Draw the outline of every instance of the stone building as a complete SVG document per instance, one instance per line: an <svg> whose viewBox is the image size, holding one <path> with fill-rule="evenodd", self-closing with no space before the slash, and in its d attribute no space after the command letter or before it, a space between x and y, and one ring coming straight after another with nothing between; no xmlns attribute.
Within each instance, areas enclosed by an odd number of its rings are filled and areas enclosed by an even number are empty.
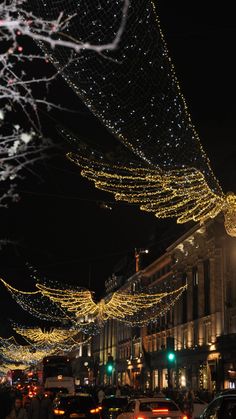
<svg viewBox="0 0 236 419"><path fill-rule="evenodd" d="M177 302L166 314L147 326L139 328L133 328L113 320L106 323L98 336L94 337L92 346L93 354L100 361L100 382L110 382L130 385L144 388L167 387L170 383L175 387L181 388L190 387L196 390L204 390L213 391L222 388L235 387L236 379L236 239L227 235L220 217L201 226L197 225L181 237L168 248L165 253L146 268L138 272L124 283L120 288L137 291L141 285L159 290L169 286L176 288L187 283L187 288ZM173 337L176 359L174 365L169 366L166 354L167 337ZM114 361L114 369L112 377L106 377L106 365L108 354L112 354Z"/></svg>

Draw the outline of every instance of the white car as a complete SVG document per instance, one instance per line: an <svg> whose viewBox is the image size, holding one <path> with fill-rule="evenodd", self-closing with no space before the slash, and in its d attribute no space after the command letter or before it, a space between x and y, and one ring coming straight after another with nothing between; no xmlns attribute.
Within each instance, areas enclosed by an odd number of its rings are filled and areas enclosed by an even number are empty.
<svg viewBox="0 0 236 419"><path fill-rule="evenodd" d="M189 419L184 413L182 413L176 403L170 399L161 397L161 398L154 397L150 398L145 397L141 397L134 400L130 401L125 411L118 416L117 419Z"/></svg>

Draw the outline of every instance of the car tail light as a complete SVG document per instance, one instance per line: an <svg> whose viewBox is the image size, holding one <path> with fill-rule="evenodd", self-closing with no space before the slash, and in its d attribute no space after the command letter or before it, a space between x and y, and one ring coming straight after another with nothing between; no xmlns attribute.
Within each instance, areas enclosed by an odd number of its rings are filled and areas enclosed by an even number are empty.
<svg viewBox="0 0 236 419"><path fill-rule="evenodd" d="M152 412L155 413L167 413L170 411L166 408L160 408L158 409L153 409Z"/></svg>
<svg viewBox="0 0 236 419"><path fill-rule="evenodd" d="M98 408L100 412L103 408L101 407L103 406L100 406Z"/></svg>
<svg viewBox="0 0 236 419"><path fill-rule="evenodd" d="M136 419L144 419L146 418L142 417L138 416L140 417L136 417Z"/></svg>
<svg viewBox="0 0 236 419"><path fill-rule="evenodd" d="M188 419L188 416L184 415L183 417L182 415L182 419Z"/></svg>
<svg viewBox="0 0 236 419"><path fill-rule="evenodd" d="M57 415L64 415L65 413L65 411L63 410L58 409L54 409L54 414Z"/></svg>
<svg viewBox="0 0 236 419"><path fill-rule="evenodd" d="M99 413L100 409L101 408L94 408L96 409L92 409L91 408L90 413L95 414L95 413Z"/></svg>

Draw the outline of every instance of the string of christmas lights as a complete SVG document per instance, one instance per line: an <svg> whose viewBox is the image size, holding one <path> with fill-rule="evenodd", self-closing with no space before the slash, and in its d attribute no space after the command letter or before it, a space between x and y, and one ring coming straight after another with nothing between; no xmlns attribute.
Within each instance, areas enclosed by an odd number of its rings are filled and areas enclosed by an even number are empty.
<svg viewBox="0 0 236 419"><path fill-rule="evenodd" d="M114 194L116 200L122 200L130 203L139 204L142 210L155 213L158 218L176 217L178 223L184 223L191 220L203 222L210 218L214 218L219 212L228 210L233 207L228 202L228 198L225 199L223 195L216 195L208 186L202 173L193 168L189 169L182 169L170 171L163 171L138 167L126 167L108 164L101 161L89 159L84 156L69 153L68 157L77 164L83 167L81 174L88 179L94 181L96 187Z"/></svg>
<svg viewBox="0 0 236 419"><path fill-rule="evenodd" d="M25 338L30 342L43 345L44 344L50 345L54 345L60 343L64 343L69 340L73 337L78 334L78 330L70 330L65 329L53 328L48 331L47 330L43 330L39 327L29 328L21 326L22 327L16 326L13 327L13 328L15 332L19 334Z"/></svg>
<svg viewBox="0 0 236 419"><path fill-rule="evenodd" d="M97 304L93 300L93 294L87 290L72 290L51 288L43 284L36 284L37 288L41 291L43 295L47 297L67 310L74 313L79 323L81 318L83 319L89 316L91 321L103 322L111 318L130 323L137 321L137 315L143 316L149 309L154 308L157 317L163 312L168 310L170 306L169 299L166 305L166 298L171 297L173 301L186 289L186 285L174 290L156 294L146 293L131 294L130 292L121 291L117 291L107 298L100 300ZM149 317L145 319L148 321Z"/></svg>
<svg viewBox="0 0 236 419"><path fill-rule="evenodd" d="M36 286L42 295L51 301L55 305L62 307L65 313L69 313L65 317L79 329L84 332L90 333L93 329L90 323L97 323L99 327L105 321L111 318L131 324L135 324L145 322L163 315L164 312L168 311L186 288L186 285L174 290L168 289L168 291L153 293L146 293L142 292L135 294L130 291L117 291L96 303L93 301L93 292L79 288L53 288L41 283L37 283ZM2 280L5 286L12 292L12 287ZM14 294L23 293L14 288ZM39 333L40 339L44 333ZM57 348L60 342L56 342ZM29 291L29 296L33 293Z"/></svg>
<svg viewBox="0 0 236 419"><path fill-rule="evenodd" d="M16 364L12 362L13 363L8 362L4 362L4 363L0 365L0 371L6 374L11 370L23 370L23 371L27 369L27 366L24 364Z"/></svg>
<svg viewBox="0 0 236 419"><path fill-rule="evenodd" d="M176 294L172 294L172 295L166 298L158 304L158 306L146 310L145 309L143 313L138 313L138 315L131 319L126 319L125 321L129 326L133 327L138 326L140 327L145 326L151 323L156 323L159 319L167 314L167 312L171 310L180 298L184 291L186 290L187 286L183 287L181 288L183 289L176 290Z"/></svg>
<svg viewBox="0 0 236 419"><path fill-rule="evenodd" d="M11 294L12 298L26 311L33 316L34 316L43 320L64 324L70 323L73 319L68 316L60 307L61 306L55 304L47 298L43 296L39 290L35 291L26 291L18 290L9 284L0 277L0 281L4 285Z"/></svg>
<svg viewBox="0 0 236 419"><path fill-rule="evenodd" d="M14 337L10 337L9 339L0 338L0 352L2 357L6 360L12 362L21 363L26 365L38 363L42 359L49 354L48 348L38 347L31 345L19 345L16 341Z"/></svg>
<svg viewBox="0 0 236 419"><path fill-rule="evenodd" d="M91 336L86 339L80 337L77 340L72 337L64 341L56 342L58 341L52 342L48 341L34 343L28 341L26 336L25 339L27 343L26 345L19 345L16 340L13 336L7 339L5 339L0 337L0 355L6 362L11 363L15 363L19 364L26 366L39 363L45 356L62 354L76 350L83 345L87 344L91 340Z"/></svg>
<svg viewBox="0 0 236 419"><path fill-rule="evenodd" d="M101 56L91 52L83 51L79 57L74 56L71 64L66 65L69 61L69 52L60 48L52 51L48 51L49 58L62 72L65 79L92 111L103 123L133 154L127 167L107 161L102 154L98 158L93 151L89 158L84 158L86 151L81 148L78 155L68 154L69 158L82 167L82 175L95 182L95 187L114 193L117 200L122 200L139 205L142 210L154 212L158 218L176 217L178 223L185 223L191 220L203 222L223 211L226 230L231 236L236 236L236 196L232 193L224 194L211 168L209 160L201 144L199 136L193 124L170 57L153 0L130 0L128 22L118 48ZM76 39L105 42L115 34L121 13L121 1L95 0L89 6L86 0L80 1L79 8L76 0L71 0L69 4L66 0L35 0L35 6L40 14L54 19L61 9L71 14L78 12L67 28L68 35ZM137 158L138 164L130 168ZM74 142L81 143L76 138Z"/></svg>

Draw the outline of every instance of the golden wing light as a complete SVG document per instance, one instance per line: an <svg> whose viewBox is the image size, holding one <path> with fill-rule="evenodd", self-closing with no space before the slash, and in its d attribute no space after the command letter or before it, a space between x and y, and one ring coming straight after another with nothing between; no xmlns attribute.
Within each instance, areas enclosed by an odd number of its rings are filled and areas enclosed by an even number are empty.
<svg viewBox="0 0 236 419"><path fill-rule="evenodd" d="M69 311L74 312L78 319L82 318L83 320L87 316L91 316L91 320L101 322L105 321L111 318L132 323L132 319L137 314L145 310L150 309L164 301L165 297L180 296L186 287L185 286L173 291L154 294L138 293L140 294L133 294L126 292L120 292L118 291L112 294L111 298L107 302L107 299L103 299L97 304L93 302L91 292L87 290L83 291L71 290L66 290L51 288L41 284L37 284L37 286L43 294ZM170 305L168 300L165 310L167 310Z"/></svg>
<svg viewBox="0 0 236 419"><path fill-rule="evenodd" d="M81 175L94 182L96 187L105 191L113 193L116 200L125 201L129 203L138 204L142 210L154 213L156 217L160 218L175 217L178 223L184 223L192 220L193 221L202 223L211 218L215 218L222 210L225 217L225 226L228 234L236 236L236 199L233 193L227 195L216 193L210 189L204 176L200 171L194 168L183 168L176 170L165 171L157 169L130 166L126 167L111 165L99 160L92 160L86 157L69 153L68 156L71 160L82 167Z"/></svg>
<svg viewBox="0 0 236 419"><path fill-rule="evenodd" d="M93 301L91 292L87 290L77 291L76 290L60 289L51 288L39 283L38 282L37 287L43 295L49 298L54 302L58 304L63 308L71 312L75 313L77 318L81 317L85 317L89 315L95 315L98 310L98 305Z"/></svg>
<svg viewBox="0 0 236 419"><path fill-rule="evenodd" d="M48 348L39 348L35 349L32 345L19 345L12 336L11 338L7 339L0 338L0 351L3 357L13 362L27 364L36 363L43 359L49 352Z"/></svg>
<svg viewBox="0 0 236 419"><path fill-rule="evenodd" d="M181 296L182 292L186 289L187 285L181 287L172 291L155 294L140 293L136 294L132 294L122 291L118 291L114 293L109 301L105 305L103 309L103 319L113 318L119 320L132 324L143 324L148 322L157 318L165 312L169 310L176 300ZM141 318L138 320L135 316L149 312L148 318L141 320ZM168 302L164 302L166 297L170 297L169 298ZM153 313L151 316L149 309L153 309ZM172 299L170 303L170 298Z"/></svg>
<svg viewBox="0 0 236 419"><path fill-rule="evenodd" d="M29 328L19 327L15 326L13 329L19 334L28 340L37 344L51 344L60 343L64 342L79 333L77 332L79 331L75 330L59 329L55 328L48 331L44 330L40 328Z"/></svg>

